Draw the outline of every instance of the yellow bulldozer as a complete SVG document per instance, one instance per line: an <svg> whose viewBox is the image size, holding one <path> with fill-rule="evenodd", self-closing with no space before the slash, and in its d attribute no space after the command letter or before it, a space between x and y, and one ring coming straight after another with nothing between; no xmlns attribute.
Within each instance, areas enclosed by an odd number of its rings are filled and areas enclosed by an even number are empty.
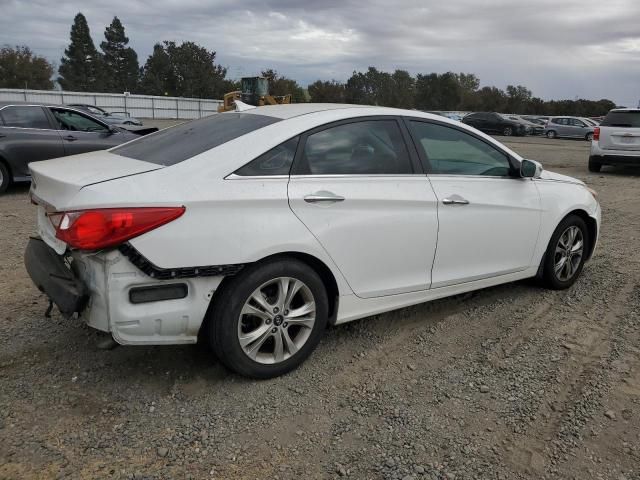
<svg viewBox="0 0 640 480"><path fill-rule="evenodd" d="M218 108L218 112L232 111L236 109L235 102L237 100L249 105L258 106L283 104L287 104L291 103L292 94L277 96L269 95L269 88L268 79L264 77L243 77L241 80L241 90L226 93L223 98L223 102Z"/></svg>

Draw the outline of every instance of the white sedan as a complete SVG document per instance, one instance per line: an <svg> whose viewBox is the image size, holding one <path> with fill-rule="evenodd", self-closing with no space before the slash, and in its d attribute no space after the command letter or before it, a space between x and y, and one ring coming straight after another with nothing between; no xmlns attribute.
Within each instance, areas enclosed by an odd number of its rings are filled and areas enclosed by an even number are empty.
<svg viewBox="0 0 640 480"><path fill-rule="evenodd" d="M206 338L223 364L241 374L259 378L273 377L294 369L313 352L328 324L337 324L451 295L536 276L548 287L558 289L571 287L593 253L599 233L600 207L593 192L577 179L544 171L538 163L525 159L488 136L464 124L421 112L368 106L292 104L219 114L176 126L111 149L30 164L33 180L31 197L38 210L38 235L30 240L25 255L26 267L34 282L67 317L76 314L90 326L110 334L120 344L188 344Z"/></svg>

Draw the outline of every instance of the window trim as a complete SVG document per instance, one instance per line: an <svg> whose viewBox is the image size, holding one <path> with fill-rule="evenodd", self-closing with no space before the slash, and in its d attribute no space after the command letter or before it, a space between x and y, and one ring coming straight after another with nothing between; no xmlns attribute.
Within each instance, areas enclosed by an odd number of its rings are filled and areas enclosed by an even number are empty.
<svg viewBox="0 0 640 480"><path fill-rule="evenodd" d="M300 138L290 173L290 178L317 178L370 177L395 177L423 175L425 174L420 164L417 152L412 142L409 142L410 138L409 132L404 131L402 117L397 115L370 115L372 116L352 117L347 119L343 119L318 126L299 134ZM409 162L412 172L403 174L308 174L301 170L304 163L302 158L308 137L314 134L342 125L372 121L394 120L395 121L408 154L409 158Z"/></svg>
<svg viewBox="0 0 640 480"><path fill-rule="evenodd" d="M437 120L419 117L404 116L403 119L407 129L411 135L414 146L418 153L420 159L428 176L435 176L442 177L447 176L459 178L461 177L468 178L489 178L512 179L520 179L518 161L506 151L473 132L459 126L443 122ZM507 176L480 175L472 175L445 173L437 173L433 171L427 155L423 148L418 146L419 140L411 128L411 121L432 124L453 129L470 136L480 141L504 154L509 164L511 172Z"/></svg>
<svg viewBox="0 0 640 480"><path fill-rule="evenodd" d="M8 104L4 105L0 108L0 112L6 108L11 107L38 107L42 109L47 120L50 126L53 126L51 118L48 111L48 107L42 105L32 104ZM3 118L1 126L0 127L5 128L9 128L23 130L49 131L59 131L54 128L47 128L25 127L21 127L6 125Z"/></svg>

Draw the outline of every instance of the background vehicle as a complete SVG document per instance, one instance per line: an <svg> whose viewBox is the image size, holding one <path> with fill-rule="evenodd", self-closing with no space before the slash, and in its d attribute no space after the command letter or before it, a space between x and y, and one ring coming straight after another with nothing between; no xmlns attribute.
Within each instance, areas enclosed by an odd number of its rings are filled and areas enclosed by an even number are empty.
<svg viewBox="0 0 640 480"><path fill-rule="evenodd" d="M536 124L544 127L548 121L548 118L543 117L539 116L524 115L520 117L535 124Z"/></svg>
<svg viewBox="0 0 640 480"><path fill-rule="evenodd" d="M600 125L595 128L588 165L590 172L600 172L602 165L623 165L640 166L640 109L624 109L613 109L607 114Z"/></svg>
<svg viewBox="0 0 640 480"><path fill-rule="evenodd" d="M144 124L139 120L125 112L109 112L95 105L83 104L68 104L68 106L73 107L79 110L89 113L93 116L102 120L106 123L117 125L130 125L141 126Z"/></svg>
<svg viewBox="0 0 640 480"><path fill-rule="evenodd" d="M493 112L476 112L466 115L462 120L462 122L486 133L495 133L506 136L518 135L522 136L526 135L526 127L522 122L509 119L504 117L500 114Z"/></svg>
<svg viewBox="0 0 640 480"><path fill-rule="evenodd" d="M516 115L503 115L505 118L519 122L526 126L526 133L529 135L543 135L544 127L538 123L532 122L520 116Z"/></svg>
<svg viewBox="0 0 640 480"><path fill-rule="evenodd" d="M589 141L593 138L594 126L589 124L579 117L565 117L552 117L545 127L544 134L549 138L556 138L560 137L565 138L581 138Z"/></svg>
<svg viewBox="0 0 640 480"><path fill-rule="evenodd" d="M0 193L4 192L11 182L30 181L28 163L37 161L109 148L139 137L135 134L106 123L78 110L62 106L13 102L9 103L0 103Z"/></svg>
<svg viewBox="0 0 640 480"><path fill-rule="evenodd" d="M290 94L279 96L274 96L269 93L269 86L268 79L264 77L243 77L241 80L241 90L227 93L223 97L223 102L218 108L218 112L232 111L235 110L235 101L239 100L247 105L258 106L284 104L291 104L292 95Z"/></svg>
<svg viewBox="0 0 640 480"><path fill-rule="evenodd" d="M462 292L539 275L550 288L569 288L596 247L600 206L582 181L543 171L539 163L522 158L492 138L458 122L416 111L367 106L299 104L258 107L241 113L227 112L173 127L114 149L30 165L35 181L30 194L37 205L39 239L31 239L24 258L33 282L49 295L66 316L78 312L90 326L110 333L119 344L194 343L200 337L208 340L222 362L241 374L265 379L292 370L312 353L328 322L336 324Z"/></svg>

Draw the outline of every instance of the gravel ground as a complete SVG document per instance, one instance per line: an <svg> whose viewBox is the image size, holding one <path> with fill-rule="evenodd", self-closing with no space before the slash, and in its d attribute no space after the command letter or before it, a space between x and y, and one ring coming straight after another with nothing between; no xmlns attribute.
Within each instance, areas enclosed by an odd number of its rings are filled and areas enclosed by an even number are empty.
<svg viewBox="0 0 640 480"><path fill-rule="evenodd" d="M0 466L0 478L231 479L353 478L358 479L640 479L640 204L638 186L640 171L604 169L600 175L587 173L587 142L527 138L508 140L508 144L523 155L541 160L546 168L581 178L600 193L604 223L597 254L573 289L559 292L543 290L528 281L510 284L405 309L329 329L316 352L298 371L271 381L250 381L229 373L202 347L122 347L109 351L96 349L97 334L75 320L43 316L47 303L31 284L22 265L22 254L28 235L33 232L34 211L27 201L27 187L15 187L0 199Z"/></svg>

